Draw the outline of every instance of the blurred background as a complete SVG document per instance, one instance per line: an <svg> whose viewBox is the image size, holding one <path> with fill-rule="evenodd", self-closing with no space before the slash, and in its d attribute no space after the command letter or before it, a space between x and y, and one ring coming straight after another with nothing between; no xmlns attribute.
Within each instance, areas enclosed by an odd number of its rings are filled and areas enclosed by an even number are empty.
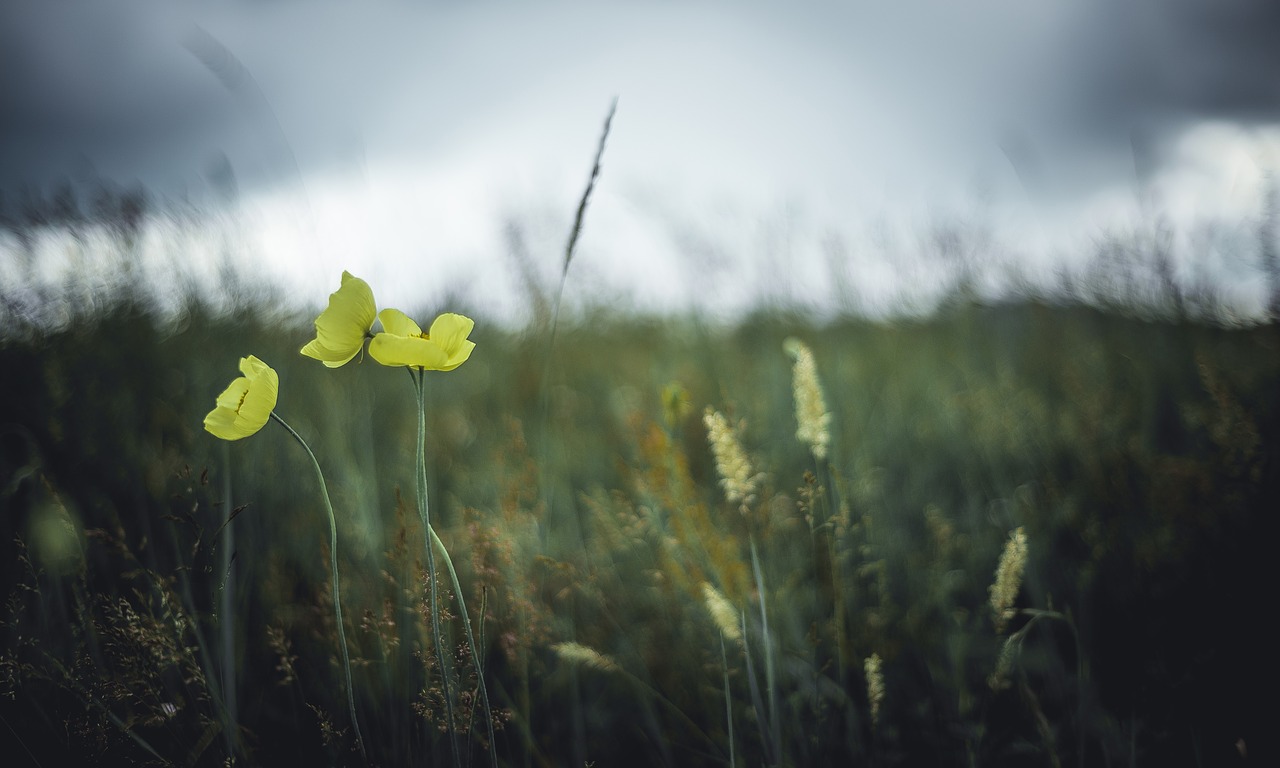
<svg viewBox="0 0 1280 768"><path fill-rule="evenodd" d="M570 306L621 301L646 309L740 313L775 300L823 313L847 309L874 316L927 312L960 283L987 299L1024 292L1065 293L1122 247L1139 248L1185 291L1212 294L1243 318L1261 318L1275 232L1259 235L1274 206L1274 174L1280 150L1275 7L1265 2L1014 3L811 3L785 8L772 3L484 3L465 8L443 4L299 2L59 4L17 0L1 10L4 117L0 119L0 208L5 218L6 285L39 285L84 272L67 229L88 235L144 206L136 261L158 293L177 276L216 291L220 259L233 259L233 270L282 287L298 306L326 290L342 268L383 284L392 305L459 295L513 324L527 319L524 276L552 277L608 103L621 99L603 180L566 300Z"/></svg>
<svg viewBox="0 0 1280 768"><path fill-rule="evenodd" d="M1262 0L1094 2L610 3L63 2L8 1L0 11L0 632L0 744L22 764L399 764L450 759L447 733L465 734L468 758L506 765L1207 765L1265 763L1276 751L1266 697L1278 681L1268 626L1280 392L1280 7ZM466 720L447 722L424 604L423 537L414 506L415 399L406 377L364 358L333 371L297 354L345 269L369 282L379 307L399 307L424 324L445 310L475 317L475 355L455 372L428 374L427 461L433 520L455 561L479 633L497 736L487 745L458 621L445 621ZM343 593L366 756L356 750L335 649L325 518L307 456L275 425L234 444L215 440L200 423L249 353L280 372L279 411L316 450L338 513ZM791 338L811 348L829 417L830 449L820 458L799 438ZM749 505L726 501L703 409L725 413L757 478ZM1030 541L1014 617L1003 627L989 591L1013 530ZM739 610L739 640L708 611L707 583ZM598 171L574 250L566 249L589 179Z"/></svg>

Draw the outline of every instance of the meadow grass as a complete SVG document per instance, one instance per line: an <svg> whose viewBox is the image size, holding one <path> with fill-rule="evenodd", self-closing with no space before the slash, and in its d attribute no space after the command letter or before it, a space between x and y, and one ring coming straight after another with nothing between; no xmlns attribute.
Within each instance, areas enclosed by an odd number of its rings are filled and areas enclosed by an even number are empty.
<svg viewBox="0 0 1280 768"><path fill-rule="evenodd" d="M932 319L884 324L760 313L733 325L602 312L561 322L552 367L538 338L477 321L473 359L425 385L425 479L409 460L419 441L399 376L370 375L368 362L322 372L296 354L311 321L248 305L232 316L192 303L176 325L125 299L66 328L0 341L0 490L5 639L0 655L0 742L21 761L132 764L362 764L347 709L329 576L329 538L303 456L262 438L222 447L199 427L231 364L248 351L274 364L292 425L322 459L336 512L352 685L370 765L448 762L455 732L466 763L495 759L499 765L809 765L1218 764L1237 755L1239 738L1257 755L1269 727L1257 706L1276 663L1263 631L1275 527L1280 340L1275 325L1233 329L1131 318L1075 305L957 305ZM737 441L751 487L730 499L703 419L707 408L722 415ZM430 584L422 523L408 494L422 481L433 490L431 523L457 577ZM796 341L820 394L801 393L811 424L797 424ZM465 642L454 596L474 607L474 643ZM233 510L236 551L224 553L218 529ZM483 725L481 676L492 702L493 743Z"/></svg>

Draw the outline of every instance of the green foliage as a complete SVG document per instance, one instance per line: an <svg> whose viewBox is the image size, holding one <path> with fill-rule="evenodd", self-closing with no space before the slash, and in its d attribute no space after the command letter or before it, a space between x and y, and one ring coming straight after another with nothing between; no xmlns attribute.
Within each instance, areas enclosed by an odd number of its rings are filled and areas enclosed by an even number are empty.
<svg viewBox="0 0 1280 768"><path fill-rule="evenodd" d="M1236 330L1129 319L1095 310L1033 304L954 307L935 319L890 325L843 319L819 327L794 317L760 314L735 325L603 314L561 326L550 351L547 332L508 332L477 321L473 359L448 375L428 376L427 465L434 523L453 556L481 643L502 765L711 765L737 762L796 765L1145 764L1219 763L1267 733L1257 701L1275 654L1262 640L1278 483L1280 339L1275 326ZM0 712L19 745L47 765L69 758L116 763L358 763L346 710L328 582L328 532L307 460L275 426L228 445L203 433L200 422L244 355L253 353L280 372L279 412L310 442L324 468L338 517L343 596L361 724L374 765L447 760L450 727L465 735L476 760L486 747L459 622L443 618L464 705L449 724L425 670L439 669L426 613L422 534L412 509L415 395L409 376L365 361L329 371L298 355L311 320L245 307L226 315L195 304L173 325L126 301L63 329L0 342L0 564L4 597ZM833 417L828 461L820 465L797 439L787 336L810 345ZM705 405L725 412L764 481L758 500L743 509L724 501L700 416ZM998 635L987 595L1010 530L1026 530L1029 557L1011 626ZM234 670L221 670L218 530L231 507L234 518ZM709 582L743 615L744 635L723 641L704 600ZM872 723L865 659L879 657L884 694ZM239 678L238 723L222 701L224 672ZM458 610L442 580L442 608Z"/></svg>

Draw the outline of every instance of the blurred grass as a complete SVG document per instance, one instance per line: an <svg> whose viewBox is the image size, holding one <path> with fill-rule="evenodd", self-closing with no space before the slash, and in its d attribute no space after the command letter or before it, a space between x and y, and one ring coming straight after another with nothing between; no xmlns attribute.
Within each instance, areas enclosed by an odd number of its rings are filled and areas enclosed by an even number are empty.
<svg viewBox="0 0 1280 768"><path fill-rule="evenodd" d="M561 325L552 351L545 328L505 331L477 319L474 358L454 372L429 377L427 462L434 518L458 565L472 610L485 603L486 679L504 720L496 748L502 765L728 764L721 643L702 596L708 581L747 615L749 653L761 675L761 632L747 537L757 537L778 668L780 752L785 765L1223 764L1243 737L1255 756L1271 736L1260 702L1275 680L1275 651L1264 629L1271 598L1280 358L1277 326L1229 329L1030 302L997 306L953 305L934 318L885 325L844 318L820 325L781 312L760 312L733 325L601 311ZM422 667L432 662L421 614L420 531L399 494L411 495L415 425L410 377L367 361L331 371L297 355L313 320L250 303L229 314L192 302L176 324L157 321L141 303L124 300L60 329L0 340L0 556L7 613L0 669L0 712L18 745L47 765L71 758L110 763L158 762L130 733L171 763L214 765L226 759L217 681L217 530L228 506L247 505L234 521L240 761L355 763L335 658L326 566L327 527L305 456L275 427L225 447L200 426L242 355L255 354L280 372L279 412L312 444L326 473L336 509L358 701L375 765L444 760L443 723ZM1011 690L988 687L1005 639L993 629L986 595L1009 530L1026 527L1031 555L1018 607L1062 611L1080 635L1049 623L1029 629ZM746 424L740 438L766 478L760 500L746 516L723 502L700 415L707 404ZM786 337L811 345L834 417L829 465L818 466L797 439ZM729 644L736 759L756 765L769 753L743 652ZM886 692L876 727L870 722L863 659L882 657ZM565 641L593 649L617 665L573 666L552 650ZM662 391L678 381L689 407L664 410Z"/></svg>

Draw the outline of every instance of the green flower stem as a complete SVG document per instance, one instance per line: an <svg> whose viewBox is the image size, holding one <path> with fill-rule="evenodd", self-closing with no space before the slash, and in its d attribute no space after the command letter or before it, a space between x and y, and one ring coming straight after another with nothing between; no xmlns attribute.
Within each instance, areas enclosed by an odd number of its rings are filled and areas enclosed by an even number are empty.
<svg viewBox="0 0 1280 768"><path fill-rule="evenodd" d="M425 455L426 409L425 371L409 369L416 389L418 405L418 428L416 458L418 511L424 530L424 543L428 572L430 611L434 644L441 675L441 682L445 703L451 749L455 768L461 768L461 761L455 726L455 720L447 656L445 655L439 616L439 603L434 552L430 539L434 533L430 521Z"/></svg>
<svg viewBox="0 0 1280 768"><path fill-rule="evenodd" d="M302 447L311 459L317 475L323 501L328 515L330 527L330 558L333 586L333 596L337 629L345 676L349 713L362 757L367 763L367 756L355 709L349 655L342 616L337 553L337 532L336 519L319 463L311 449L299 434L272 410L270 417L280 424Z"/></svg>
<svg viewBox="0 0 1280 768"><path fill-rule="evenodd" d="M221 641L223 697L228 725L225 736L229 755L236 755L236 736L238 732L237 685L235 661L235 619L233 611L233 602L236 584L232 569L234 549L234 529L231 525L234 509L232 502L229 445L228 441L221 441L223 465L227 468L224 472L223 496L226 518L222 526L221 557L220 569L223 575L223 583L219 599L219 618Z"/></svg>

